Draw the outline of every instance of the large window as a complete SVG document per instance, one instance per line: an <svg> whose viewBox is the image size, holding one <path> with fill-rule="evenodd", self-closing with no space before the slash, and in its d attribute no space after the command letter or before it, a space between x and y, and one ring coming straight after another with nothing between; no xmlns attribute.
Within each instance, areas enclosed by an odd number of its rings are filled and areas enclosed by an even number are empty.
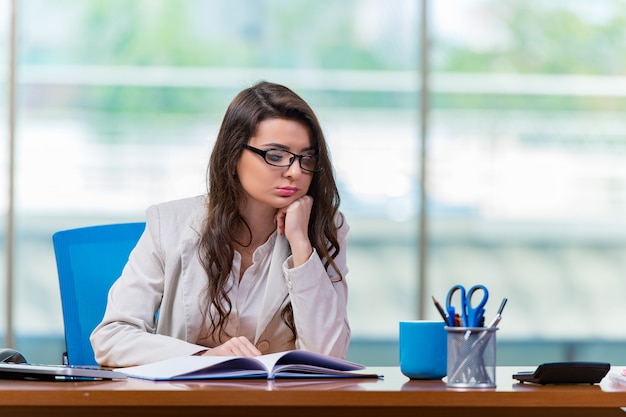
<svg viewBox="0 0 626 417"><path fill-rule="evenodd" d="M626 258L625 210L626 171L622 168L626 156L624 67L622 28L626 14L625 1L576 2L566 1L462 1L453 7L447 2L434 2L434 23L430 158L429 198L441 211L432 215L429 278L441 295L452 282L485 282L496 297L510 297L498 337L511 341L564 342L560 354L544 353L543 358L608 358L610 348L623 344L626 330L612 324L606 317L623 315L624 305L619 299L626 289L624 265Z"/></svg>
<svg viewBox="0 0 626 417"><path fill-rule="evenodd" d="M622 114L625 106L623 44L624 1L604 0L595 2L464 0L428 2L428 41L421 39L421 2L413 0L230 0L18 0L17 132L15 161L14 326L17 345L33 362L59 362L63 348L63 329L51 234L58 229L140 219L149 204L204 193L207 158L226 107L236 92L261 79L284 83L302 95L318 113L330 146L342 197L342 208L351 226L349 257L350 312L353 335L350 357L371 365L397 364L398 320L420 318L439 319L430 295L444 302L447 289L454 284L485 283L492 292L487 314L493 314L503 296L509 299L498 336L500 363L520 364L563 359L607 359L608 348L623 346L626 334L606 319L621 315L626 239L621 232L626 204L626 172L622 169L626 140ZM426 123L426 230L420 230L421 123ZM421 45L427 45L429 108L420 109ZM7 15L0 7L0 74L6 77L8 46ZM7 126L2 118L0 168L7 173ZM425 276L420 277L420 232L427 236ZM1 211L6 214L7 184L0 184ZM5 222L1 222L0 243L5 243Z"/></svg>
<svg viewBox="0 0 626 417"><path fill-rule="evenodd" d="M15 328L19 347L35 360L60 360L60 352L38 359L44 353L31 341L43 338L62 342L62 322L51 236L55 230L91 224L143 219L144 210L149 204L204 193L208 155L227 105L238 91L261 79L286 84L307 99L318 114L330 144L345 211L352 227L350 255L350 309L355 337L393 339L398 319L415 316L416 190L417 179L416 118L418 6L412 1L398 1L393 9L374 1L137 1L116 0L94 1L27 1L19 3L19 103L16 200L16 253ZM372 301L385 306L385 314L372 314Z"/></svg>

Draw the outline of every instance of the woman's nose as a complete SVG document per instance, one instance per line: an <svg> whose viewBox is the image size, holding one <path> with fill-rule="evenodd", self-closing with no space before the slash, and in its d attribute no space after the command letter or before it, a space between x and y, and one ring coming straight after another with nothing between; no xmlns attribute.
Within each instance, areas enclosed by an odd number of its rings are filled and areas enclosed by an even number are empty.
<svg viewBox="0 0 626 417"><path fill-rule="evenodd" d="M287 168L284 175L287 177L298 177L302 174L302 170L297 159L294 159L293 163L288 167Z"/></svg>

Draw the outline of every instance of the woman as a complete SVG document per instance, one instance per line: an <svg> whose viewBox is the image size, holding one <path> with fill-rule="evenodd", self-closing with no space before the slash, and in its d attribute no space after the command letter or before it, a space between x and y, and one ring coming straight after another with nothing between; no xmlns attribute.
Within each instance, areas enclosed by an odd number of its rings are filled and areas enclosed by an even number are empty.
<svg viewBox="0 0 626 417"><path fill-rule="evenodd" d="M305 101L287 87L267 82L261 82L237 94L228 108L210 158L207 195L151 206L146 213L146 229L130 256L121 276L111 288L104 318L90 336L96 359L101 365L119 367L148 363L176 356L191 355L223 355L252 356L294 349L303 349L345 358L350 338L350 330L347 317L346 238L349 228L338 209L340 201L324 136L315 114Z"/></svg>

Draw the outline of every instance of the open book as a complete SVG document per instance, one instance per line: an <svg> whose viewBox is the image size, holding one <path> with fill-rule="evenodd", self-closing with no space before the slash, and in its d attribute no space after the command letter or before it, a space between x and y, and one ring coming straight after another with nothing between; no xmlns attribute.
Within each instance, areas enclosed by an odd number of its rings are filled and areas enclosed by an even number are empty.
<svg viewBox="0 0 626 417"><path fill-rule="evenodd" d="M116 369L116 371L125 374L129 377L153 380L184 380L238 378L264 378L268 379L281 378L381 378L382 375L367 372L364 366L356 363L312 352L301 350L294 350L253 357L211 356L191 356L177 357L145 365L136 366Z"/></svg>

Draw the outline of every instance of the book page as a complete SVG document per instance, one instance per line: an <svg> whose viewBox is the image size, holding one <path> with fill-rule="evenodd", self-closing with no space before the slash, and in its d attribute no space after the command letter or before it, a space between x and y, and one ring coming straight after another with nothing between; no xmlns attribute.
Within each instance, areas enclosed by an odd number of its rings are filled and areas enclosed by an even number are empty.
<svg viewBox="0 0 626 417"><path fill-rule="evenodd" d="M376 376L363 372L364 373L355 372L365 369L363 365L358 364L345 360L312 352L300 350L293 350L295 351L282 352L260 356L256 358L264 364L266 368L270 370L269 377L272 378L278 375L282 377L333 377Z"/></svg>
<svg viewBox="0 0 626 417"><path fill-rule="evenodd" d="M244 377L266 377L268 373L263 364L253 358L221 356L185 356L168 359L145 365L122 368L116 370L132 377L155 380L194 379L221 378Z"/></svg>
<svg viewBox="0 0 626 417"><path fill-rule="evenodd" d="M232 378L265 378L272 379L276 376L287 378L344 377L381 377L375 374L366 374L364 366L345 360L302 350L295 350L264 355L256 357L194 356L177 357L145 365L116 369L130 377L154 380L178 380Z"/></svg>

